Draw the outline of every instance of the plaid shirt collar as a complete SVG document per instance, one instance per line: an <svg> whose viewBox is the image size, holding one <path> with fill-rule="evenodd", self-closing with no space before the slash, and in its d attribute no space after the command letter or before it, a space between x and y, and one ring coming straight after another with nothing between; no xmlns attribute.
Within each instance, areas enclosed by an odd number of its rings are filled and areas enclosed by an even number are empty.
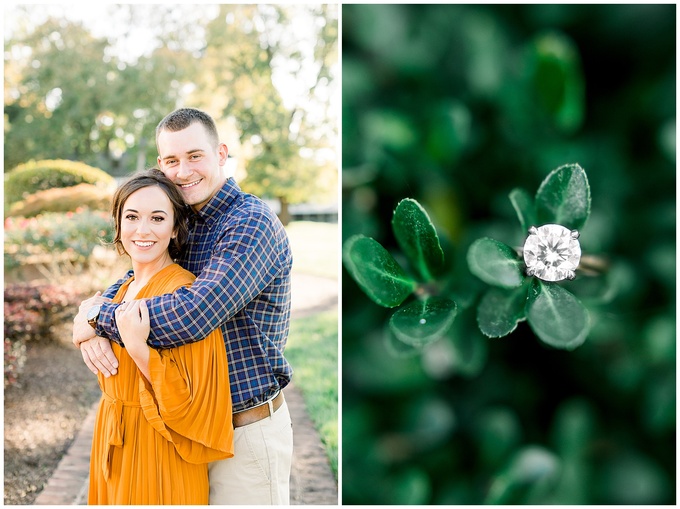
<svg viewBox="0 0 680 509"><path fill-rule="evenodd" d="M190 229L197 222L205 223L209 226L216 222L229 207L237 198L241 192L240 188L233 178L229 177L224 184L208 202L206 205L197 212L193 211L190 217Z"/></svg>

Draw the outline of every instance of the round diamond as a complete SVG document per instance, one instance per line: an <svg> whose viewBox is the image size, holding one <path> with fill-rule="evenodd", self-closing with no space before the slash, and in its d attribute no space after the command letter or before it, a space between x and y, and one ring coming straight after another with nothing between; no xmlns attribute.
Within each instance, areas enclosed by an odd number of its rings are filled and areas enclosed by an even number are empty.
<svg viewBox="0 0 680 509"><path fill-rule="evenodd" d="M523 253L528 275L533 275L545 281L558 281L566 279L572 279L581 257L581 250L576 229L572 231L560 225L554 224L547 224L537 228L532 227L523 247Z"/></svg>

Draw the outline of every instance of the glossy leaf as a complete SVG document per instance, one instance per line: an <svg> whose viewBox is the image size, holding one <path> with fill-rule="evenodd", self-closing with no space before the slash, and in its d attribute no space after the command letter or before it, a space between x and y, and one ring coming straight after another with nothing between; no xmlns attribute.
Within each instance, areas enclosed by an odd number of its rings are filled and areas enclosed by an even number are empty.
<svg viewBox="0 0 680 509"><path fill-rule="evenodd" d="M535 205L533 197L524 189L520 188L515 188L510 192L509 197L512 204L516 212L523 231L527 232L530 227L537 225Z"/></svg>
<svg viewBox="0 0 680 509"><path fill-rule="evenodd" d="M585 223L590 213L591 196L589 183L585 171L577 164L566 164L552 171L543 181L536 194L536 211L538 226L549 223L558 224L570 229L580 229Z"/></svg>
<svg viewBox="0 0 680 509"><path fill-rule="evenodd" d="M586 309L574 295L557 284L543 283L536 278L529 292L526 311L528 321L532 329L543 342L556 348L571 350L579 346L585 341L590 329L590 320Z"/></svg>
<svg viewBox="0 0 680 509"><path fill-rule="evenodd" d="M412 293L416 286L416 282L410 278L387 250L372 238L356 235L347 240L343 249L343 259L345 266L350 274L366 294L377 304L387 307L395 307L399 305Z"/></svg>
<svg viewBox="0 0 680 509"><path fill-rule="evenodd" d="M397 206L393 214L392 225L395 236L401 249L415 268L425 281L430 281L437 275L441 273L444 263L444 255L435 229L427 213L417 201L412 199L403 199Z"/></svg>
<svg viewBox="0 0 680 509"><path fill-rule="evenodd" d="M514 331L518 323L525 318L525 309L527 294L527 290L525 286L512 290L506 290L493 288L488 291L481 300L477 310L477 322L482 333L489 337L496 338L502 337L507 335Z"/></svg>
<svg viewBox="0 0 680 509"><path fill-rule="evenodd" d="M522 263L517 254L513 249L505 244L489 238L482 238L475 241L470 247L467 254L468 265L471 272L481 280L491 285L506 288L514 288L520 286L524 280L524 276L522 272Z"/></svg>
<svg viewBox="0 0 680 509"><path fill-rule="evenodd" d="M421 346L440 339L450 328L457 314L457 304L449 299L438 297L431 297L423 301L418 300L396 311L390 319L389 324L390 328L398 339L413 346Z"/></svg>

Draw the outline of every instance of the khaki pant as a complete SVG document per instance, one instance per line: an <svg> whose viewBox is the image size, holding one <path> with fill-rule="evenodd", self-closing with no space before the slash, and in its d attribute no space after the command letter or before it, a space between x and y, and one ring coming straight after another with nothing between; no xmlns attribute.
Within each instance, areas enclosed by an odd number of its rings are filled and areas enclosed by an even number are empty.
<svg viewBox="0 0 680 509"><path fill-rule="evenodd" d="M274 414L257 422L235 429L234 438L234 457L210 463L209 468L210 496L209 501L211 505L290 505L289 486L293 447L292 421L285 400Z"/></svg>

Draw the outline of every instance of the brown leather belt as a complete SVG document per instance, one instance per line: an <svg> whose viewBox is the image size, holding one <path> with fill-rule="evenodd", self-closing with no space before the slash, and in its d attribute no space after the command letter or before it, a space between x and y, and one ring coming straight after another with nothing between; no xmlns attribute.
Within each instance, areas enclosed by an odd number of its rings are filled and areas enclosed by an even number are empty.
<svg viewBox="0 0 680 509"><path fill-rule="evenodd" d="M261 420L270 416L269 404L265 402L265 404L233 414L233 424L234 428L245 426ZM282 390L272 401L273 412L276 412L281 406L284 400Z"/></svg>

